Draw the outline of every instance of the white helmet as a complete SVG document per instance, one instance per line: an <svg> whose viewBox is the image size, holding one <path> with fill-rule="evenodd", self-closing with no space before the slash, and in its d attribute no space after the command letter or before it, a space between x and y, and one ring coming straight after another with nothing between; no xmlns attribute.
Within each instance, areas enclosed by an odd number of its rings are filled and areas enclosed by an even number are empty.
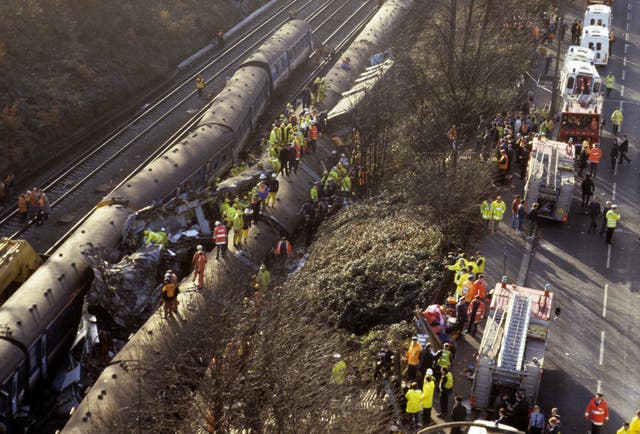
<svg viewBox="0 0 640 434"><path fill-rule="evenodd" d="M198 251L203 251L203 247L202 245L198 245L197 248Z"/></svg>
<svg viewBox="0 0 640 434"><path fill-rule="evenodd" d="M221 222L220 221L216 221L214 225L217 226L221 224Z"/></svg>

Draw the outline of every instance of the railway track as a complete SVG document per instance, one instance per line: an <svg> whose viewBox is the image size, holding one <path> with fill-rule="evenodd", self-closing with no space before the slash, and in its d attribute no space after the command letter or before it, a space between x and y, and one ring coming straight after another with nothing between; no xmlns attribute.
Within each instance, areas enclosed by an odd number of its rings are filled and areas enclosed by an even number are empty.
<svg viewBox="0 0 640 434"><path fill-rule="evenodd" d="M211 101L197 97L194 84L197 76L203 76L212 95L225 85L227 72L231 70L271 34L271 29L277 28L288 20L288 11L293 8L298 10L298 18L302 18L312 23L316 41L324 37L323 44L330 44L350 22L368 9L373 9L372 2L347 1L294 0L286 4L269 18L206 63L195 73L185 78L152 104L147 105L134 119L112 133L106 140L91 146L91 150L50 179L43 188L50 200L52 211L49 220L41 227L21 221L16 209L10 212L0 219L0 235L12 238L24 237L40 252L50 251L79 220L109 191L145 164L163 152L165 148L185 134Z"/></svg>

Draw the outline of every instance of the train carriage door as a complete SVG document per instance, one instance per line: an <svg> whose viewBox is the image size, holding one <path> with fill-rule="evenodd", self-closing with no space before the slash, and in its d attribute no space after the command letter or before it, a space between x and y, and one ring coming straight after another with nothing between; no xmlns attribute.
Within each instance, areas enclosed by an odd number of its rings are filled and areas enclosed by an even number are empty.
<svg viewBox="0 0 640 434"><path fill-rule="evenodd" d="M41 370L41 374L44 379L47 375L47 344L46 346L47 335L43 334L40 340L40 348Z"/></svg>

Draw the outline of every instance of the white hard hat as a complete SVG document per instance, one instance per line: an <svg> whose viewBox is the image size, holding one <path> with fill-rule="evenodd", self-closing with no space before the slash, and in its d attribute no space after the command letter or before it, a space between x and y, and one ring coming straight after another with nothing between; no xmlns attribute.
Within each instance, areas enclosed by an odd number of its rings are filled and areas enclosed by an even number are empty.
<svg viewBox="0 0 640 434"><path fill-rule="evenodd" d="M614 204L610 207L613 209L617 209L618 206L615 204Z"/></svg>
<svg viewBox="0 0 640 434"><path fill-rule="evenodd" d="M198 245L197 248L198 251L202 251L203 250L203 246L202 245Z"/></svg>
<svg viewBox="0 0 640 434"><path fill-rule="evenodd" d="M217 226L221 224L221 222L220 221L216 221L215 224L215 226Z"/></svg>
<svg viewBox="0 0 640 434"><path fill-rule="evenodd" d="M266 176L263 172L260 176L260 179L266 179Z"/></svg>

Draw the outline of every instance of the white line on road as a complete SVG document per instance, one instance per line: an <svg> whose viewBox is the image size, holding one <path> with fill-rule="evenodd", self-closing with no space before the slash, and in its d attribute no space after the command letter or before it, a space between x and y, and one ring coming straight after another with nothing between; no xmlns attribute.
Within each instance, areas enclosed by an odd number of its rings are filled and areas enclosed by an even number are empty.
<svg viewBox="0 0 640 434"><path fill-rule="evenodd" d="M628 48L630 44L625 44L624 52L626 56ZM628 22L627 25L628 27Z"/></svg>
<svg viewBox="0 0 640 434"><path fill-rule="evenodd" d="M599 361L599 365L602 366L603 365L604 351L605 333L604 329L602 332L601 330L601 339L600 348Z"/></svg>
<svg viewBox="0 0 640 434"><path fill-rule="evenodd" d="M604 318L606 318L607 301L608 293L608 284L605 284L604 289L603 305L602 316Z"/></svg>
<svg viewBox="0 0 640 434"><path fill-rule="evenodd" d="M606 268L608 269L610 268L611 250L611 244L608 245L607 257L606 264Z"/></svg>
<svg viewBox="0 0 640 434"><path fill-rule="evenodd" d="M626 67L627 59L626 54L623 59L623 67Z"/></svg>
<svg viewBox="0 0 640 434"><path fill-rule="evenodd" d="M623 68L622 75L622 79L624 82L625 78L625 71ZM625 60L626 62L626 57Z"/></svg>
<svg viewBox="0 0 640 434"><path fill-rule="evenodd" d="M596 393L601 392L602 392L601 387L601 380L598 380L597 383Z"/></svg>
<svg viewBox="0 0 640 434"><path fill-rule="evenodd" d="M620 92L621 96L624 96L624 85L622 85L621 88Z"/></svg>
<svg viewBox="0 0 640 434"><path fill-rule="evenodd" d="M614 182L613 185L612 197L612 201L615 201L616 193L616 182Z"/></svg>

